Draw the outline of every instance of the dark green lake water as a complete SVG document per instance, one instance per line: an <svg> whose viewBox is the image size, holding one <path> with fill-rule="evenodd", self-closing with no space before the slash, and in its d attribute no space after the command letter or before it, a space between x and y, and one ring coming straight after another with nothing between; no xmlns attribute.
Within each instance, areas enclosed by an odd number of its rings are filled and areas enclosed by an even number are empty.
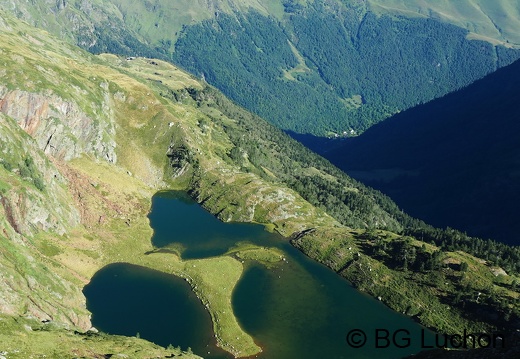
<svg viewBox="0 0 520 359"><path fill-rule="evenodd" d="M222 254L237 243L246 241L264 246L277 247L285 252L287 260L270 269L255 262L245 264L245 271L233 293L233 307L239 323L264 350L257 358L275 359L358 358L399 358L420 351L422 327L408 318L392 311L378 301L355 290L349 283L327 268L311 260L294 248L281 236L265 231L262 226L249 224L222 223L182 193L168 192L155 195L149 217L154 231L153 244L158 247L182 249L182 258L202 258ZM170 275L128 264L112 264L99 271L84 290L94 326L105 332L134 336L137 332L143 338L164 346L171 344L186 349L191 346L193 352L206 358L231 358L228 354L215 347L210 316L185 281ZM361 349L351 348L345 338L352 329L361 329L367 334L367 342ZM375 341L377 329L393 332L400 329L409 331L399 333L387 348L376 348L376 344L383 346L389 343L383 339ZM425 343L431 344L433 334L427 331ZM410 337L410 345L405 342L404 337ZM379 331L381 338L385 332Z"/></svg>

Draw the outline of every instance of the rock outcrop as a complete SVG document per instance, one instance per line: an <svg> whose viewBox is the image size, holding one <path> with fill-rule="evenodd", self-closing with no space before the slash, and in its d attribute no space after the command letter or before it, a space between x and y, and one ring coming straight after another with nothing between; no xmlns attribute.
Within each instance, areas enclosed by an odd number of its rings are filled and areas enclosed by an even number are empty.
<svg viewBox="0 0 520 359"><path fill-rule="evenodd" d="M12 118L0 113L0 186L0 239L2 243L0 253L0 313L19 315L55 322L87 330L90 326L89 313L81 307L84 299L77 279L58 263L49 258L57 248L51 243L67 233L69 229L79 225L80 217L66 188L66 180L46 157L32 138L22 130ZM25 170L33 177L42 178L46 186L39 189L34 185L34 180L31 176L25 177L21 168L30 162L30 170ZM33 240L34 236L40 235L47 232L49 239Z"/></svg>
<svg viewBox="0 0 520 359"><path fill-rule="evenodd" d="M67 161L77 157L83 153L88 153L111 162L116 162L114 134L115 132L111 123L104 118L100 119L89 116L74 103L63 99L53 94L32 93L20 90L9 90L5 87L0 87L0 112L14 118L23 129L36 140L40 149L53 157ZM103 107L108 113L110 110L109 105L103 102Z"/></svg>

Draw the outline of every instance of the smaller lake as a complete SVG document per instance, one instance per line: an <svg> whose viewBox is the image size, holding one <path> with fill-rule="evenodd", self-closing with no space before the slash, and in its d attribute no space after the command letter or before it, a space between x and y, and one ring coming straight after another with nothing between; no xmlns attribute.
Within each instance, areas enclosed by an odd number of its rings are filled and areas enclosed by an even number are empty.
<svg viewBox="0 0 520 359"><path fill-rule="evenodd" d="M138 336L165 347L169 345L179 346L185 351L189 347L195 352L208 358L213 357L207 355L208 351L218 358L232 358L229 354L216 346L210 315L193 292L190 286L184 279L158 271L125 263L116 263L107 266L98 271L83 291L88 301L87 306L92 313L92 322L95 327L107 333L129 336Z"/></svg>
<svg viewBox="0 0 520 359"><path fill-rule="evenodd" d="M152 240L155 246L180 251L184 259L221 255L239 242L249 242L262 246L280 248L285 254L288 262L282 262L269 269L256 262L245 262L244 272L233 293L232 302L234 312L241 326L264 350L255 357L269 359L363 358L396 359L420 351L420 338L423 328L412 320L389 309L380 302L355 290L349 283L329 269L303 255L278 234L266 232L262 226L250 224L222 223L183 193L173 192L161 192L154 196L149 217L154 233ZM196 354L213 359L229 359L230 355L215 347L210 316L184 280L152 270L126 264L112 264L100 270L84 290L94 326L105 332L134 336L139 333L141 337L164 346L171 344L186 350L190 346ZM410 345L401 349L393 345L384 349L375 347L375 329L383 329L393 332L400 329L408 330L412 339ZM351 329L360 329L367 333L368 340L365 346L359 349L350 347L345 338ZM431 343L432 333L426 330L427 341Z"/></svg>

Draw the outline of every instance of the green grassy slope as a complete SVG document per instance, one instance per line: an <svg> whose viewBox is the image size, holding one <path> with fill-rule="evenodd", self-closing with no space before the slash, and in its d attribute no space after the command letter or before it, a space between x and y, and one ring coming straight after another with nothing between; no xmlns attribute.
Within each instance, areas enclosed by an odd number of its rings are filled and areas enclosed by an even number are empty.
<svg viewBox="0 0 520 359"><path fill-rule="evenodd" d="M495 1L477 0L453 1L420 1L392 0L388 1L370 0L371 9L376 13L385 14L389 13L400 14L407 16L420 16L437 18L469 30L472 34L492 42L500 42L512 45L518 45L520 42L520 37L518 31L520 27L520 4L514 1L502 0Z"/></svg>
<svg viewBox="0 0 520 359"><path fill-rule="evenodd" d="M78 0L59 1L51 5L44 2L16 3L6 0L1 0L0 6L39 27L45 27L51 32L60 34L66 38L73 39L81 32L90 32L98 25L104 23L123 23L156 47L163 40L171 40L173 44L178 32L182 27L214 17L220 13L246 12L252 10L281 19L286 6L309 5L312 1L250 0L235 0L197 1L177 0L173 1L159 0L149 2L136 0L126 1L118 0L104 1L96 0L86 4ZM480 0L447 1L397 0L384 1L370 0L367 7L359 7L361 13L369 9L379 14L399 14L407 16L431 17L440 19L466 29L493 42L506 42L512 45L520 45L520 40L517 29L520 24L518 4L507 0L492 1ZM353 6L354 1L342 2L349 6ZM335 6L341 2L333 1L330 5Z"/></svg>
<svg viewBox="0 0 520 359"><path fill-rule="evenodd" d="M0 133L8 139L9 165L0 165L0 183L3 215L2 248L8 248L13 254L0 256L0 265L28 283L11 291L18 296L33 298L36 307L57 325L81 329L88 328L88 320L79 328L72 313L88 319L80 289L103 265L116 262L127 262L193 279L192 286L200 288L199 297L208 302L221 347L237 355L251 355L258 350L253 338L242 331L229 308L233 281L240 277L241 263L230 256L212 258L200 264L208 270L193 273L175 254L160 253L144 254L153 250L150 241L152 231L146 218L152 194L159 189L183 188L220 219L262 223L293 239L296 246L350 280L360 289L379 297L394 309L414 315L425 324L443 331L455 332L464 327L479 330L512 327L518 320L518 278L513 272L496 276L500 269L465 253L449 251L436 252L437 248L399 234L413 222L384 196L352 180L330 164L264 121L232 103L219 92L166 62L142 58L128 60L112 55L94 56L2 14L0 22L2 60L2 113L9 113ZM50 342L42 350L47 357L62 357L63 351L72 353L79 337L63 328L41 336L39 331L20 334L20 326L12 324L2 331L2 341L20 343L19 336L28 336L27 343ZM94 358L112 345L125 354L128 347L124 338L97 336L94 342L85 340L81 350ZM44 302L54 293L75 301L58 307L66 318L53 313ZM97 132L58 132L50 138L43 128L102 129L100 147L87 145L98 141ZM68 157L53 149L63 141L52 140L56 137L84 144ZM43 208L36 214L41 223L34 228L24 229L16 224L34 209ZM35 316L36 310L24 306L2 313L15 319ZM54 218L78 211L61 230L51 226ZM211 285L214 274L223 268L221 279L228 291L215 290ZM172 352L136 340L154 355L168 355ZM15 307L18 297L6 295L2 308ZM38 287L28 278L36 276L49 285ZM421 269L417 259L429 259L432 265ZM406 268L400 252L416 254L407 258ZM462 262L466 262L471 271L461 272ZM25 161L25 151L31 151L32 161ZM2 288L11 288L9 280L4 279ZM37 184L39 178L45 179L43 188ZM107 148L114 151L114 156L107 156ZM483 293L480 299L474 299L477 292ZM366 228L382 228L377 233ZM16 123L33 137L23 133ZM435 312L423 308L435 307Z"/></svg>
<svg viewBox="0 0 520 359"><path fill-rule="evenodd" d="M282 2L275 0L262 1L256 0L243 0L239 1L229 0L205 1L191 1L187 0L146 2L137 0L128 1L124 0L113 0L112 2L120 11L128 28L137 32L155 46L166 46L169 50L173 50L175 41L184 26L200 22L207 19L213 18L220 13L248 12L254 10L266 15L281 17L283 10Z"/></svg>

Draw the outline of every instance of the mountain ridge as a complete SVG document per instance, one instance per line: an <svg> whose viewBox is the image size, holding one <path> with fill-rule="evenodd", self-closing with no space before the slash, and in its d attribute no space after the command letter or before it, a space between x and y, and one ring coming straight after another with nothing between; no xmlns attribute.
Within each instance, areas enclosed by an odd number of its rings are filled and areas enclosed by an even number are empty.
<svg viewBox="0 0 520 359"><path fill-rule="evenodd" d="M373 11L377 12L378 7L390 12L414 14L421 16L436 17L461 27L467 28L470 32L470 36L474 36L479 37L488 41L500 41L511 46L517 45L519 41L516 30L520 24L518 22L519 16L519 9L517 5L506 0L498 1L491 3L484 0L480 0L451 2L447 1L439 2L409 1L395 0L385 1L370 0Z"/></svg>

